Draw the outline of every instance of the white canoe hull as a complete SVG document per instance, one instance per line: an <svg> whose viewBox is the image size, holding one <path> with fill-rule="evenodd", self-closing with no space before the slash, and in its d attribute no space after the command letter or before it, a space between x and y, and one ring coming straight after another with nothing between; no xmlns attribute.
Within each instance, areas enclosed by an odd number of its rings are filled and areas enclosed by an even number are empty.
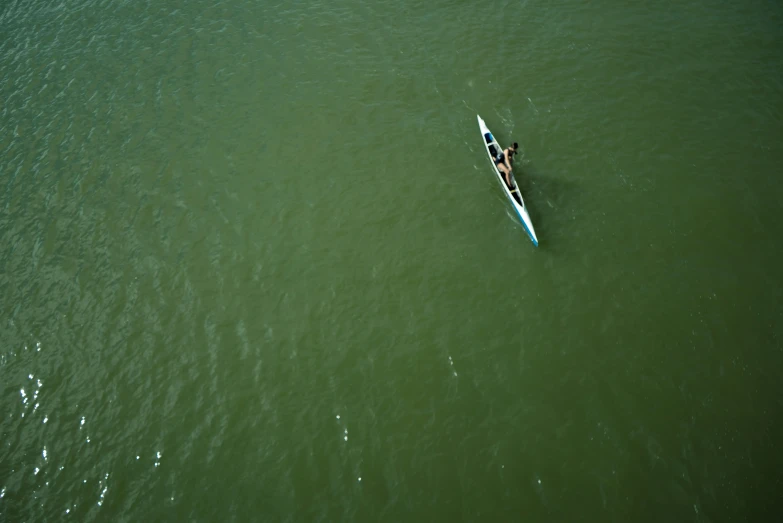
<svg viewBox="0 0 783 523"><path fill-rule="evenodd" d="M487 127L484 121L477 115L478 122L481 132L484 145L492 166L497 178L508 198L514 207L519 217L524 228L534 245L538 247L538 240L532 222L530 218L520 191L512 172L511 179L514 187L513 191L508 187L505 181L504 176L497 167L494 161L494 155L491 149L500 152L503 150Z"/></svg>

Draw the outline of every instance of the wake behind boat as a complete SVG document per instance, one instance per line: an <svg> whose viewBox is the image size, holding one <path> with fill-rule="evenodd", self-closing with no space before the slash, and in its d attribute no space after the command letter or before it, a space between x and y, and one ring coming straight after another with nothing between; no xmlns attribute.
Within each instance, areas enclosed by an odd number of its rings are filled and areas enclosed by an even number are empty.
<svg viewBox="0 0 783 523"><path fill-rule="evenodd" d="M512 188L508 187L503 175L495 163L494 158L503 151L481 117L477 114L478 123L480 128L487 153L498 180L507 196L512 203L528 235L535 246L538 246L538 241L532 223L512 171L510 176L512 184Z"/></svg>

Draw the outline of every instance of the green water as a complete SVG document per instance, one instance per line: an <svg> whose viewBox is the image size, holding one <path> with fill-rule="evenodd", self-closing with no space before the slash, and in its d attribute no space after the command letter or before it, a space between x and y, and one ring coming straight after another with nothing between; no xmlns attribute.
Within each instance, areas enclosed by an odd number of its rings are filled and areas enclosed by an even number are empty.
<svg viewBox="0 0 783 523"><path fill-rule="evenodd" d="M780 513L783 349L783 182L783 8L776 2L685 1L623 7L615 2L280 2L147 2L9 0L0 14L0 521L764 521ZM502 194L482 146L475 114L480 114L501 142L519 141L524 156L514 169L541 243L534 248Z"/></svg>

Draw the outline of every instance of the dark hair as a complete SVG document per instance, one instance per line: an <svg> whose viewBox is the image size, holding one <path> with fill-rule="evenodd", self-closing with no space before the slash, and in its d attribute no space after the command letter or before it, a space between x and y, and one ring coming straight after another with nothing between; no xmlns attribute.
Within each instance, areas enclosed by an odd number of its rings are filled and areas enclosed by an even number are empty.
<svg viewBox="0 0 783 523"><path fill-rule="evenodd" d="M516 142L513 143L513 147L516 151L518 148L518 143Z"/></svg>

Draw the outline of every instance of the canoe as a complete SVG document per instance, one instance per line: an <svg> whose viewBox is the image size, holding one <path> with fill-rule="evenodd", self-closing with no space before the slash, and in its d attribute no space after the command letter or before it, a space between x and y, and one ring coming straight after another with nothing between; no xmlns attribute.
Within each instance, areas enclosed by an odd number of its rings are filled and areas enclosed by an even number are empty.
<svg viewBox="0 0 783 523"><path fill-rule="evenodd" d="M534 245L538 247L538 240L530 217L512 171L511 180L514 188L509 188L506 183L504 175L497 167L493 159L503 151L481 117L477 115L478 122L483 139L484 145L491 163L493 169L506 195L511 202L524 228Z"/></svg>

